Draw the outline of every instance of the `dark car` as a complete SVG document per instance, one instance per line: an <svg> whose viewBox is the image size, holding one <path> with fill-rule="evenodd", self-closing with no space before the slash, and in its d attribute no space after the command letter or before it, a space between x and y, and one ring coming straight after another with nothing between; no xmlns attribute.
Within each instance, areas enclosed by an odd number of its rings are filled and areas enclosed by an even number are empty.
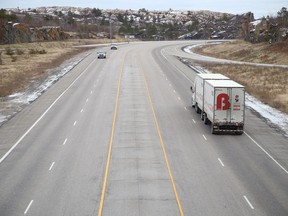
<svg viewBox="0 0 288 216"><path fill-rule="evenodd" d="M118 49L116 45L114 44L111 45L111 50L117 50Z"/></svg>

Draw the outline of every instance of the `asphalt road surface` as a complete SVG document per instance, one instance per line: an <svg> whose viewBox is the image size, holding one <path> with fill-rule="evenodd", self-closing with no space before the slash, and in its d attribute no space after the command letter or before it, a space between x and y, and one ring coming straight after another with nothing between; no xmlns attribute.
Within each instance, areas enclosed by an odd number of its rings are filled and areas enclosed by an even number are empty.
<svg viewBox="0 0 288 216"><path fill-rule="evenodd" d="M288 216L288 143L286 138L272 128L250 111L246 110L245 132L242 136L232 135L211 135L209 126L203 124L198 115L190 106L190 89L196 73L178 60L175 56L192 57L182 52L181 47L204 41L184 42L148 42L120 45L117 50L111 50L107 46L107 59L97 59L96 49L72 70L34 102L0 128L0 216L28 215L43 216L84 216L88 215L119 216L154 216L198 215L245 216L249 215L262 216Z"/></svg>

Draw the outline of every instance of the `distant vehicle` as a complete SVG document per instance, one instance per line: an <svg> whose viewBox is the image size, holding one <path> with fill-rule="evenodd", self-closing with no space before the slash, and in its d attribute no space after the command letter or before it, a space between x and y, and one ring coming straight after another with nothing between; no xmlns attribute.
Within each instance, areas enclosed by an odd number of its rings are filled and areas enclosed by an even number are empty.
<svg viewBox="0 0 288 216"><path fill-rule="evenodd" d="M206 77L197 76L194 83L194 90L191 86L192 96L192 107L195 107L195 111L201 114L201 118L205 124L211 123L211 133L213 134L227 132L233 132L240 135L244 132L245 104L245 90L243 86L232 80L222 75L222 78L219 74L217 75L211 75Z"/></svg>
<svg viewBox="0 0 288 216"><path fill-rule="evenodd" d="M118 49L116 45L115 44L111 44L111 50L117 50Z"/></svg>
<svg viewBox="0 0 288 216"><path fill-rule="evenodd" d="M97 58L100 59L106 59L106 52L102 51L98 51L97 54Z"/></svg>

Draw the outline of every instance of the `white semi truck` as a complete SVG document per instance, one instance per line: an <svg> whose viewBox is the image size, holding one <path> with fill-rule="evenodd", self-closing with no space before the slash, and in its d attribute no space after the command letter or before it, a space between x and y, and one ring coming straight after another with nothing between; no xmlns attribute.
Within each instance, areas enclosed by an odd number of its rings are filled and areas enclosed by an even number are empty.
<svg viewBox="0 0 288 216"><path fill-rule="evenodd" d="M205 124L211 123L211 133L215 134L225 132L233 132L237 134L242 134L244 129L245 107L245 91L244 86L241 85L232 80L226 79L203 79L203 83L198 86L194 83L194 89L191 87L193 93L192 100L192 106L194 106L197 113L201 113L201 118Z"/></svg>

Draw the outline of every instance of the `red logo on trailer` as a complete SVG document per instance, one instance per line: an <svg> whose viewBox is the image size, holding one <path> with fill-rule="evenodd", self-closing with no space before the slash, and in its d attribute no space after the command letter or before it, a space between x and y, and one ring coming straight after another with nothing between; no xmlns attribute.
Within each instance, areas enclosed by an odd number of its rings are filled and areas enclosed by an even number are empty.
<svg viewBox="0 0 288 216"><path fill-rule="evenodd" d="M230 105L229 99L229 95L225 94L226 93L222 93L217 96L217 100L216 109L219 110L225 110L229 109L231 104Z"/></svg>

